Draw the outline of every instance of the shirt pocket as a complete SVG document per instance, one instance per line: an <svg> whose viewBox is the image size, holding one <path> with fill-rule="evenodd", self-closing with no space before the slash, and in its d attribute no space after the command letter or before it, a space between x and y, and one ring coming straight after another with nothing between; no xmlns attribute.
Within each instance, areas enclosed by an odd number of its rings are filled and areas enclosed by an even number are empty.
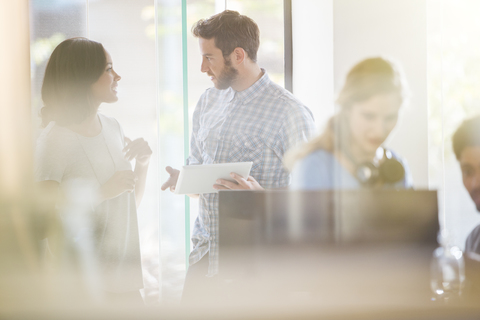
<svg viewBox="0 0 480 320"><path fill-rule="evenodd" d="M260 171L263 167L263 158L266 145L261 137L255 135L243 134L238 134L233 137L231 148L228 157L227 162L253 162L251 172Z"/></svg>
<svg viewBox="0 0 480 320"><path fill-rule="evenodd" d="M206 128L200 128L198 132L196 137L198 142L203 143L204 143L208 136L210 130Z"/></svg>
<svg viewBox="0 0 480 320"><path fill-rule="evenodd" d="M202 159L198 159L199 163L209 163L209 160L211 156L211 140L209 143L208 138L208 137L210 133L210 129L206 128L200 128L196 135L196 141L197 147L199 154L193 154L196 158L200 157ZM197 163L192 163L195 164L199 164Z"/></svg>

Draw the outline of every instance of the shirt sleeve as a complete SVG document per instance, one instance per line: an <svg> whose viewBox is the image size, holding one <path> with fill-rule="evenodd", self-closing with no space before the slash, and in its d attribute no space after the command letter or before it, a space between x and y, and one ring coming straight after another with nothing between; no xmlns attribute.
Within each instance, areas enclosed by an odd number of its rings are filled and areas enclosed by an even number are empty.
<svg viewBox="0 0 480 320"><path fill-rule="evenodd" d="M199 144L200 142L198 138L197 139L200 127L200 115L201 115L205 99L205 92L198 102L193 115L192 124L192 131L190 141L190 149L189 156L186 161L186 165L198 165L203 163L203 160L201 147Z"/></svg>
<svg viewBox="0 0 480 320"><path fill-rule="evenodd" d="M402 159L402 161L404 168L405 171L404 184L405 189L410 189L414 188L413 181L413 180L410 169L407 162L406 161Z"/></svg>
<svg viewBox="0 0 480 320"><path fill-rule="evenodd" d="M469 234L466 240L465 247L465 252L472 252L478 254L480 254L480 225L474 228Z"/></svg>
<svg viewBox="0 0 480 320"><path fill-rule="evenodd" d="M61 182L67 166L67 153L63 150L62 145L55 137L53 132L46 132L42 134L37 141L35 153L35 169L34 173L36 181L45 181L49 180Z"/></svg>
<svg viewBox="0 0 480 320"><path fill-rule="evenodd" d="M300 143L308 141L313 135L315 131L315 126L313 116L310 110L304 106L300 105L296 105L288 115L285 122L285 152L292 148L296 146Z"/></svg>

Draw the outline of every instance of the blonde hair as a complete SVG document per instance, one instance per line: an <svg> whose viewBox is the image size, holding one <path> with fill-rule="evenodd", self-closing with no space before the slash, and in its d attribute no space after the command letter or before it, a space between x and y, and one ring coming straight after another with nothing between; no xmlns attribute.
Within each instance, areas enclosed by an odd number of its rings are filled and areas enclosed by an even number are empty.
<svg viewBox="0 0 480 320"><path fill-rule="evenodd" d="M284 161L287 168L292 169L295 162L305 157L316 150L323 149L329 152L333 153L336 148L344 148L349 145L350 135L346 114L355 103L365 101L378 94L391 93L397 93L402 106L409 96L409 89L404 74L399 65L391 60L380 57L368 58L355 65L348 73L346 77L345 82L337 98L336 103L340 110L332 117L328 121L323 133L297 148L290 150L285 156Z"/></svg>

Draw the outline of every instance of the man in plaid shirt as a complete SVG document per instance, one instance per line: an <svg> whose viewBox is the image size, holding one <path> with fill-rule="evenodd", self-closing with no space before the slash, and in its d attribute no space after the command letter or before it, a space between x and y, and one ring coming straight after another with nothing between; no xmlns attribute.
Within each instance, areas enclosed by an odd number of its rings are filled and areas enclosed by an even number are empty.
<svg viewBox="0 0 480 320"><path fill-rule="evenodd" d="M191 165L253 161L251 175L246 179L232 172L232 177L237 183L219 179L214 187L218 189L244 189L283 188L289 185L289 173L282 165L283 156L288 149L308 139L314 131L314 123L311 111L300 102L290 93L270 80L266 71L260 68L256 62L259 43L259 28L253 20L234 11L227 10L195 24L192 32L198 39L203 59L201 69L212 80L214 87L206 90L199 100L193 116L193 130L191 138L191 152L186 164ZM192 237L193 247L189 260L190 266L186 277L182 299L187 300L195 299L195 291L212 286L214 276L218 271L218 193L199 194L199 215L196 220ZM167 166L171 178L162 186L162 190L169 188L173 191L178 177L178 170Z"/></svg>

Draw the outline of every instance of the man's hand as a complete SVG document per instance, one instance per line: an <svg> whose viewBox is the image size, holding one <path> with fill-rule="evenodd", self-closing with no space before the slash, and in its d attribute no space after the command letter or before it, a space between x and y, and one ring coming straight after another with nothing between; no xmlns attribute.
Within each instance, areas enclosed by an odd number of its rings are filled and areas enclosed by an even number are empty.
<svg viewBox="0 0 480 320"><path fill-rule="evenodd" d="M217 190L265 190L251 175L246 179L239 175L235 173L230 173L231 177L237 182L234 182L222 179L218 179L213 187Z"/></svg>
<svg viewBox="0 0 480 320"><path fill-rule="evenodd" d="M114 198L125 192L132 192L135 190L135 186L137 178L134 172L130 170L126 170L120 171L115 172L113 176L103 185L100 188L100 196L102 201Z"/></svg>
<svg viewBox="0 0 480 320"><path fill-rule="evenodd" d="M147 142L143 138L139 138L133 141L125 136L126 147L122 150L125 152L125 158L129 161L136 159L136 163L145 166L149 165L150 158L152 154L152 151Z"/></svg>
<svg viewBox="0 0 480 320"><path fill-rule="evenodd" d="M170 191L174 192L180 171L169 166L168 165L165 169L170 175L170 176L166 182L161 186L161 190L164 191L168 188L170 188Z"/></svg>

